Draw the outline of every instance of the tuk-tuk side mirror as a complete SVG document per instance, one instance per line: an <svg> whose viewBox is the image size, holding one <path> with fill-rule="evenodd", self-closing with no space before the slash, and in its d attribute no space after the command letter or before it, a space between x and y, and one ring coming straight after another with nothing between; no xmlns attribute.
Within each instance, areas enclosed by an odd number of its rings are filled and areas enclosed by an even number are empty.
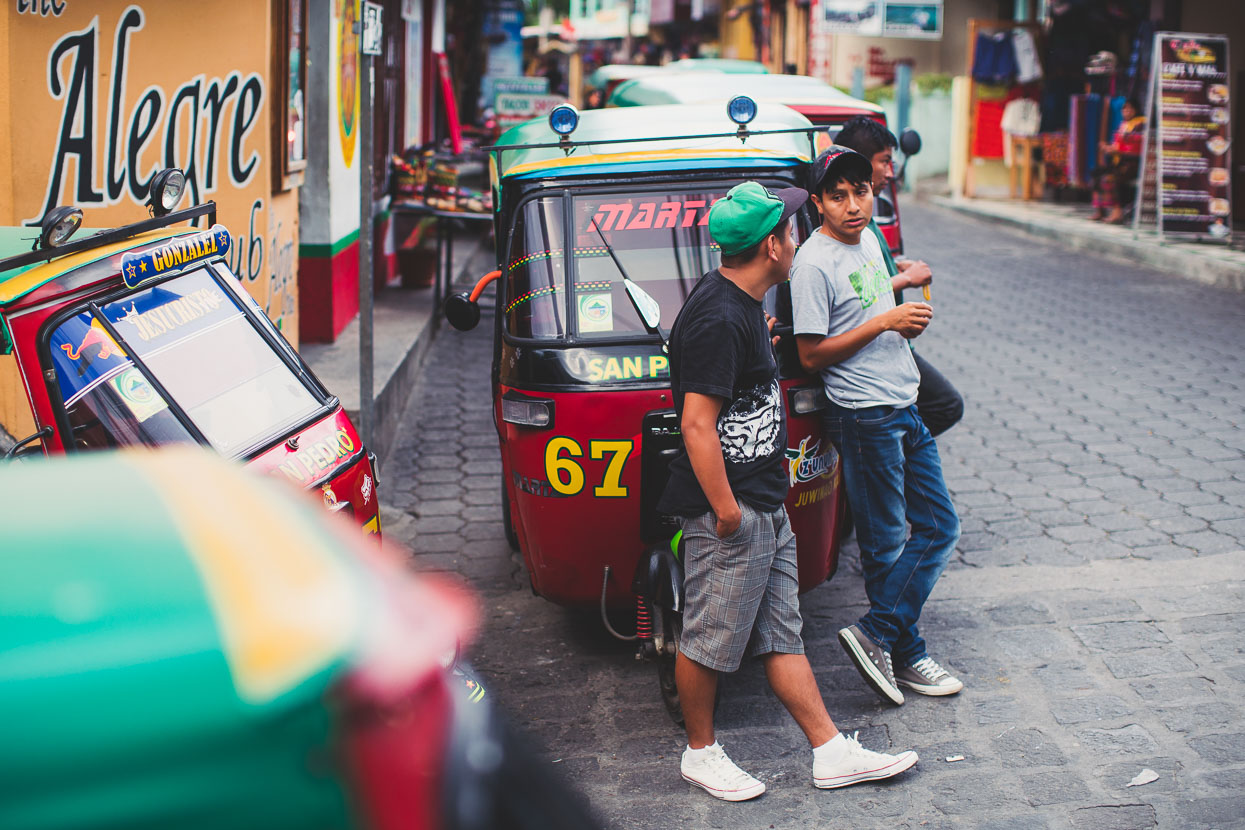
<svg viewBox="0 0 1245 830"><path fill-rule="evenodd" d="M487 286L501 276L501 270L495 270L483 276L477 283L469 294L464 292L449 296L444 303L443 312L446 318L453 327L461 331L468 331L474 328L479 322L481 315L477 300Z"/></svg>
<svg viewBox="0 0 1245 830"><path fill-rule="evenodd" d="M471 300L467 293L463 292L449 296L444 303L444 316L455 329L462 331L470 331L478 325L481 315L478 303Z"/></svg>
<svg viewBox="0 0 1245 830"><path fill-rule="evenodd" d="M918 154L921 150L922 142L919 134L915 129L907 128L902 133L899 139L900 148L906 157Z"/></svg>
<svg viewBox="0 0 1245 830"><path fill-rule="evenodd" d="M23 449L37 441L41 443L53 435L53 430L51 426L45 426L37 432L18 441L6 452L4 458L6 461L21 457L25 455L32 454L34 450L29 450L23 451Z"/></svg>

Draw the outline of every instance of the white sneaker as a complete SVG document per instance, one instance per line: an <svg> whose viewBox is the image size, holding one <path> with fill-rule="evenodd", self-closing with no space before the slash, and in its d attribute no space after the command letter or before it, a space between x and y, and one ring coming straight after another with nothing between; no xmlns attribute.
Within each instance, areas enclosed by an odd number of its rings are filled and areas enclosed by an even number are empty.
<svg viewBox="0 0 1245 830"><path fill-rule="evenodd" d="M861 746L857 740L856 733L851 736L844 735L847 746L846 754L835 763L824 762L814 759L813 774L815 787L829 789L843 787L862 782L890 778L912 767L919 760L915 751L906 751L893 755L871 751Z"/></svg>
<svg viewBox="0 0 1245 830"><path fill-rule="evenodd" d="M702 751L693 752L690 748L685 749L681 763L681 774L686 781L702 788L714 797L728 801L743 801L757 797L765 791L765 785L741 769L730 760L718 742Z"/></svg>

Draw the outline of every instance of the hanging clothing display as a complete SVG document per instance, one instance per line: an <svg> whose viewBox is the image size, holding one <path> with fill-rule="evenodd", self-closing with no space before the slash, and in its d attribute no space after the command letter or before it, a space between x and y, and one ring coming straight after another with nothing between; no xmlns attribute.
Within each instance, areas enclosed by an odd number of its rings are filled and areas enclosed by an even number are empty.
<svg viewBox="0 0 1245 830"><path fill-rule="evenodd" d="M1017 65L1012 34L1009 30L995 33L979 33L976 40L972 74L975 81L991 84L1008 84L1017 74Z"/></svg>
<svg viewBox="0 0 1245 830"><path fill-rule="evenodd" d="M1033 36L1028 29L1018 28L1012 32L1012 42L1017 70L1016 75L1016 81L1023 84L1032 82L1042 78L1042 70Z"/></svg>

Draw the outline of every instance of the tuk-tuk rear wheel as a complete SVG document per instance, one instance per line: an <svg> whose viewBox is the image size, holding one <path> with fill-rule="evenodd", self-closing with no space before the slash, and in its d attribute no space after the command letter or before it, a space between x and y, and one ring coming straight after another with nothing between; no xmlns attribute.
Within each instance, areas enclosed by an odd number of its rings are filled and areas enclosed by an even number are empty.
<svg viewBox="0 0 1245 830"><path fill-rule="evenodd" d="M682 629L682 619L681 614L654 605L654 628L662 632L663 647L655 655L660 691L663 703L675 724L679 726L684 726L684 718L675 678L675 668Z"/></svg>

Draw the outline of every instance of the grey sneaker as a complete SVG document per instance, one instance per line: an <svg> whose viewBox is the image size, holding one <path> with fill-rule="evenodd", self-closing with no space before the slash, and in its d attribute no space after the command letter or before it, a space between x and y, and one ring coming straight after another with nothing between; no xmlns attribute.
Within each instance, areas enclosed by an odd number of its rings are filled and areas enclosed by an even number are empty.
<svg viewBox="0 0 1245 830"><path fill-rule="evenodd" d="M891 664L890 654L872 641L855 624L839 631L839 640L847 653L864 679L880 696L896 705L901 705L905 702L903 695L896 684Z"/></svg>
<svg viewBox="0 0 1245 830"><path fill-rule="evenodd" d="M923 695L940 696L956 694L963 689L963 682L952 675L930 657L926 656L912 665L900 668L894 672L897 684L906 687Z"/></svg>
<svg viewBox="0 0 1245 830"><path fill-rule="evenodd" d="M856 739L856 735L845 736L848 751L838 762L831 764L814 760L813 769L814 787L826 789L845 787L856 783L890 778L912 767L918 760L917 753L909 750L892 755L873 751L863 748Z"/></svg>
<svg viewBox="0 0 1245 830"><path fill-rule="evenodd" d="M742 801L752 799L764 793L765 785L733 763L719 743L715 742L702 753L693 754L690 748L685 749L681 762L681 775L688 782L702 788L714 797L728 801Z"/></svg>

